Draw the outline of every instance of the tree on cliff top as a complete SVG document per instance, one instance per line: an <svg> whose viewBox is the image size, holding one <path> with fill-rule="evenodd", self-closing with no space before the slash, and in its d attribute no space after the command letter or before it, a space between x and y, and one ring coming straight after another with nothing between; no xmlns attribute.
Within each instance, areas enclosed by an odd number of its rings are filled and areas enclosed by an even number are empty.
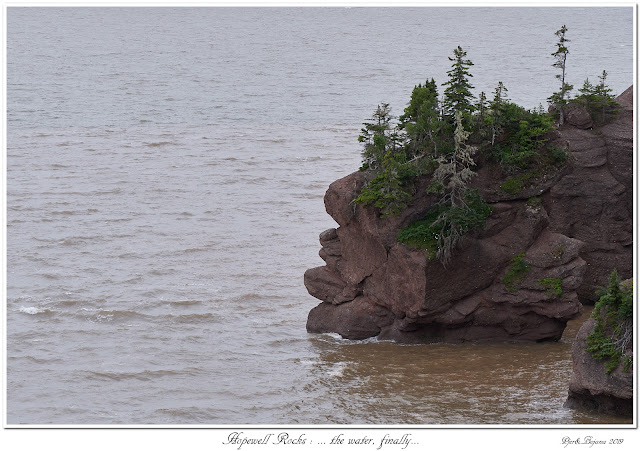
<svg viewBox="0 0 640 451"><path fill-rule="evenodd" d="M565 24L554 34L558 37L557 48L556 50L552 55L555 59L553 67L560 69L560 74L555 75L561 82L559 91L553 93L548 99L549 103L558 105L559 113L559 123L561 126L564 122L564 107L567 103L568 93L573 89L573 85L567 84L565 80L566 72L566 62L569 51L566 45L569 40L564 36L568 30Z"/></svg>
<svg viewBox="0 0 640 451"><path fill-rule="evenodd" d="M482 225L491 212L491 208L483 201L477 191L468 189L468 182L476 173L471 169L475 164L473 158L476 148L465 143L471 133L464 129L462 118L462 111L456 111L455 115L454 150L452 154L438 158L439 165L433 174L434 186L439 187L444 193L439 202L441 212L430 228L437 231L437 251L436 255L445 266L449 263L454 250L460 243L464 235L471 230Z"/></svg>
<svg viewBox="0 0 640 451"><path fill-rule="evenodd" d="M395 151L396 139L397 135L392 132L391 120L392 119L390 106L386 102L378 105L372 116L371 122L365 122L358 140L365 145L362 152L363 160L363 167L373 169L380 167L385 156L390 147Z"/></svg>
<svg viewBox="0 0 640 451"><path fill-rule="evenodd" d="M399 123L398 127L406 132L406 147L407 157L410 159L426 154L431 154L437 157L439 152L440 142L440 133L445 125L440 117L437 85L433 78L426 82L424 86L420 84L414 87L409 104L404 110L404 114L399 117Z"/></svg>
<svg viewBox="0 0 640 451"><path fill-rule="evenodd" d="M474 97L471 92L472 86L468 80L472 76L469 71L469 67L473 65L471 61L465 58L467 54L459 45L454 51L454 58L449 57L449 61L453 61L452 69L447 72L449 80L442 85L447 87L444 92L444 98L443 107L445 116L455 121L455 113L460 110L466 122L468 121L475 108L473 101Z"/></svg>
<svg viewBox="0 0 640 451"><path fill-rule="evenodd" d="M595 87L587 78L584 82L583 87L579 89L581 94L575 99L582 104L583 104L594 120L599 124L605 124L608 118L620 111L621 107L616 101L611 89L607 86L606 81L608 74L604 69L602 73L599 77L600 81Z"/></svg>

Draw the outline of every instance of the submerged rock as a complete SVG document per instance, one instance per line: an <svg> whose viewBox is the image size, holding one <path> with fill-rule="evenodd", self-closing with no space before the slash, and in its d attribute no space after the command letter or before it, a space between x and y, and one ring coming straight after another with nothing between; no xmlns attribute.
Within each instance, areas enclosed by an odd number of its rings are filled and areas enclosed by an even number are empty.
<svg viewBox="0 0 640 451"><path fill-rule="evenodd" d="M326 265L306 271L304 281L309 293L323 302L310 312L306 329L312 333L336 332L346 338L359 339L375 336L404 342L504 340L542 341L560 339L568 321L577 317L582 311L581 301L593 301L594 287L604 284L612 269L616 267L623 277L630 277L632 269L632 114L626 110L607 126L593 131L566 125L554 133L554 144L569 150L571 157L565 169L548 174L517 194L502 192L490 169L482 168L472 182L494 209L483 231L468 235L445 268L439 260L429 258L425 252L397 242L397 234L403 227L422 217L437 200L436 196L424 193L428 180L419 180L413 202L397 217L380 218L376 208L365 208L352 202L365 183L365 173L355 172L331 184L324 198L326 210L340 226L322 233L320 255ZM520 272L514 277L514 259L521 255ZM632 95L625 92L621 105Z"/></svg>

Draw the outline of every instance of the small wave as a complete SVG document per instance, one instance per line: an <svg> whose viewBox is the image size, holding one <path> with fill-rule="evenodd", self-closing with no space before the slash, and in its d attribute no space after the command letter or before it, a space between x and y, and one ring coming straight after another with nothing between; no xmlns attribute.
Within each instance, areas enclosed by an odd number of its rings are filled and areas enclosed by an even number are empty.
<svg viewBox="0 0 640 451"><path fill-rule="evenodd" d="M73 145L82 144L84 143L81 141L74 142L72 141L65 141L60 143L56 146L61 147L68 147Z"/></svg>
<svg viewBox="0 0 640 451"><path fill-rule="evenodd" d="M149 272L150 275L162 276L170 274L171 274L175 271L172 269L154 269L150 271Z"/></svg>
<svg viewBox="0 0 640 451"><path fill-rule="evenodd" d="M313 162L318 161L323 159L322 156L311 156L307 157L296 157L296 159L305 162Z"/></svg>
<svg viewBox="0 0 640 451"><path fill-rule="evenodd" d="M189 248L182 251L185 253L189 253L202 252L207 250L204 248Z"/></svg>
<svg viewBox="0 0 640 451"><path fill-rule="evenodd" d="M273 138L269 139L267 138L265 139L254 139L254 141L259 142L278 143L285 143L289 140L285 138Z"/></svg>
<svg viewBox="0 0 640 451"><path fill-rule="evenodd" d="M82 244L85 242L82 240L70 238L68 238L59 242L58 244L60 244L64 246L72 246L80 244Z"/></svg>
<svg viewBox="0 0 640 451"><path fill-rule="evenodd" d="M146 146L149 147L156 147L168 145L173 145L176 143L169 141L159 141L161 142L157 142L147 143Z"/></svg>
<svg viewBox="0 0 640 451"><path fill-rule="evenodd" d="M61 359L57 358L48 358L50 359L44 358L39 358L32 356L28 355L30 356L25 356L24 359L31 361L38 364L48 364L61 361Z"/></svg>
<svg viewBox="0 0 640 451"><path fill-rule="evenodd" d="M170 370L146 370L141 372L107 372L87 371L88 377L90 379L115 380L123 380L134 379L146 381L161 377L179 375L179 372Z"/></svg>
<svg viewBox="0 0 640 451"><path fill-rule="evenodd" d="M98 303L107 301L104 299L100 299L88 300L90 299L76 300L67 299L60 301L56 302L56 305L61 306L73 306L86 304L92 302L98 302Z"/></svg>
<svg viewBox="0 0 640 451"><path fill-rule="evenodd" d="M189 324L206 322L207 323L217 322L219 318L218 316L211 313L203 313L199 314L172 315L170 314L165 316L166 319L179 323L185 323Z"/></svg>
<svg viewBox="0 0 640 451"><path fill-rule="evenodd" d="M129 252L118 255L117 257L122 259L137 258L135 259L141 258L139 254Z"/></svg>
<svg viewBox="0 0 640 451"><path fill-rule="evenodd" d="M184 306L197 305L202 304L202 301L194 300L178 300L176 301L167 301L166 303L173 306Z"/></svg>
<svg viewBox="0 0 640 451"><path fill-rule="evenodd" d="M257 300L262 299L262 296L256 293L249 293L242 295L235 299L237 301Z"/></svg>
<svg viewBox="0 0 640 451"><path fill-rule="evenodd" d="M103 195L118 194L122 192L121 188L114 188L110 190L95 191L88 193L80 193L83 195L93 196L94 195Z"/></svg>
<svg viewBox="0 0 640 451"><path fill-rule="evenodd" d="M89 316L88 320L95 322L110 322L118 320L145 319L149 316L134 311L124 310L103 310L101 309Z"/></svg>
<svg viewBox="0 0 640 451"><path fill-rule="evenodd" d="M198 410L194 407L186 407L184 408L165 408L157 409L156 412L160 414L164 414L172 417L179 418L187 423L194 423L203 422L199 415L195 412ZM210 421L204 421L207 422L212 422Z"/></svg>
<svg viewBox="0 0 640 451"><path fill-rule="evenodd" d="M340 377L344 375L344 371L347 367L347 364L343 362L338 362L340 363L335 364L327 373L328 376L335 377Z"/></svg>
<svg viewBox="0 0 640 451"><path fill-rule="evenodd" d="M41 313L52 313L52 311L50 310L37 307L26 307L22 306L19 310L20 312L25 313L31 315L35 315Z"/></svg>

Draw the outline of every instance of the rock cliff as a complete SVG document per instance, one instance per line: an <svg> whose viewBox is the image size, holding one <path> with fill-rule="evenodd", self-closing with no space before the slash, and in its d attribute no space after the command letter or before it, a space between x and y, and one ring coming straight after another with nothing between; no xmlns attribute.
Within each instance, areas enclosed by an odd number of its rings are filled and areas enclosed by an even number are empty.
<svg viewBox="0 0 640 451"><path fill-rule="evenodd" d="M569 387L569 394L564 406L571 408L583 408L609 414L629 417L633 415L633 372L624 372L622 363L610 374L606 373L604 361L594 359L590 353L586 351L586 343L588 335L592 333L596 323L594 319L589 319L583 324L578 333L572 349L573 371Z"/></svg>
<svg viewBox="0 0 640 451"><path fill-rule="evenodd" d="M320 234L320 256L327 264L305 271L304 282L309 294L323 301L309 312L307 330L314 333L335 332L346 338L361 339L375 336L405 342L503 340L543 341L561 338L567 321L578 316L582 309L581 302L593 302L595 286L603 285L612 269L617 268L622 277L632 277L632 145L633 141L632 92L631 87L617 99L625 109L609 125L593 130L591 122L578 112L567 115L567 124L553 132L552 143L571 152L568 164L560 170L542 175L512 195L502 190L490 164L482 165L472 183L493 208L484 230L469 235L447 266L426 256L425 252L397 243L397 234L403 227L422 217L437 200L436 196L424 193L429 178L420 179L412 203L397 217L380 217L376 208L364 208L352 202L365 183L365 173L355 172L331 184L324 198L326 210L340 226ZM514 265L521 265L514 279Z"/></svg>

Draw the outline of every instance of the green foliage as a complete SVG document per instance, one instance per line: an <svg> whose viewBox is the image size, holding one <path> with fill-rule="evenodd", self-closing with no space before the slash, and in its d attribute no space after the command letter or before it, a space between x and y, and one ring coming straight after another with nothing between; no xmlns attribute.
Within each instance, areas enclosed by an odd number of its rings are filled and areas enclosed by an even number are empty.
<svg viewBox="0 0 640 451"><path fill-rule="evenodd" d="M546 152L547 132L552 129L552 118L541 109L529 111L509 101L506 87L500 81L490 101L483 92L475 102L470 82L472 62L466 58L466 53L459 45L449 59L452 63L441 101L438 92L438 86L433 78L415 86L409 102L395 126L388 103L381 103L364 126L358 139L363 145L361 170L366 171L367 182L354 200L355 204L378 208L382 216L397 216L408 206L414 196L417 177L430 173L434 175L426 190L427 194L437 194L439 198L436 216L413 225L397 238L409 245L432 249L445 265L466 233L483 226L491 210L478 193L467 186L474 175L475 155L480 148L486 154L478 162L497 161L510 177L500 188L510 193L518 193L537 177L541 162L566 160L566 153L556 152L558 158L548 155L553 151Z"/></svg>
<svg viewBox="0 0 640 451"><path fill-rule="evenodd" d="M447 124L440 117L437 85L432 78L424 86L420 84L414 87L409 105L404 109L404 114L399 117L398 128L406 132L406 152L409 159L427 154L437 157L443 144L446 134L440 133L447 128Z"/></svg>
<svg viewBox="0 0 640 451"><path fill-rule="evenodd" d="M489 111L484 120L480 125L480 135L483 136L485 135L490 136L490 145L494 146L498 138L503 135L505 131L504 127L506 122L508 121L507 108L509 108L510 103L506 95L508 90L501 81L500 81L495 89L493 100L489 104Z"/></svg>
<svg viewBox="0 0 640 451"><path fill-rule="evenodd" d="M583 86L578 91L581 93L575 99L584 106L591 114L597 106L597 101L595 93L595 86L587 79L583 82Z"/></svg>
<svg viewBox="0 0 640 451"><path fill-rule="evenodd" d="M427 257L431 259L441 255L447 245L447 237L455 236L460 238L472 230L484 228L486 220L491 213L492 209L482 198L476 189L466 189L464 196L464 202L454 206L438 204L431 208L425 218L410 224L399 232L397 240L411 247L425 250Z"/></svg>
<svg viewBox="0 0 640 451"><path fill-rule="evenodd" d="M533 208L537 208L541 206L542 206L542 200L541 198L537 196L532 196L534 197L531 197L527 200L526 205Z"/></svg>
<svg viewBox="0 0 640 451"><path fill-rule="evenodd" d="M444 114L451 119L454 119L455 112L461 112L465 120L469 119L475 108L473 101L474 96L471 92L472 86L469 81L472 76L469 71L469 67L474 66L472 62L464 57L468 54L459 46L454 51L454 57L448 59L453 62L452 69L447 72L449 78L447 82L443 83L443 86L447 86L444 92L444 100L443 104Z"/></svg>
<svg viewBox="0 0 640 451"><path fill-rule="evenodd" d="M460 200L462 201L468 181L476 174L470 167L475 166L475 162L472 157L476 150L475 147L467 145L466 141L471 133L466 131L462 122L462 113L458 111L455 113L456 119L456 126L454 134L454 150L450 154L442 156L438 159L439 165L434 172L433 177L434 181L442 184L446 191L446 196L439 202L454 205Z"/></svg>
<svg viewBox="0 0 640 451"><path fill-rule="evenodd" d="M384 103L378 106L371 119L374 122L365 122L360 135L357 140L365 145L362 152L363 160L363 169L375 169L380 165L386 153L387 147L390 140L389 135L391 117L389 105Z"/></svg>
<svg viewBox="0 0 640 451"><path fill-rule="evenodd" d="M517 291L518 287L530 269L530 265L524 261L525 253L521 253L510 260L510 266L502 281L506 289L513 292Z"/></svg>
<svg viewBox="0 0 640 451"><path fill-rule="evenodd" d="M462 119L464 114L460 111L455 111L454 150L451 154L438 159L439 165L432 175L435 184L440 183L444 189L439 202L445 209L433 224L441 228L438 237L438 256L444 265L448 263L455 247L459 244L462 238L470 229L466 226L465 221L469 220L474 221L473 217L476 212L476 207L481 207L480 203L486 205L478 193L467 188L468 182L476 173L470 168L476 164L472 157L476 148L465 143L471 132L465 130Z"/></svg>
<svg viewBox="0 0 640 451"><path fill-rule="evenodd" d="M561 82L560 89L552 94L547 100L552 104L557 104L559 107L560 118L558 123L563 124L564 122L563 106L566 105L569 91L573 90L573 86L565 82L566 68L566 62L569 51L566 45L569 41L565 36L568 29L564 24L555 34L558 38L556 51L552 55L555 59L553 66L560 69L560 74L555 75Z"/></svg>
<svg viewBox="0 0 640 451"><path fill-rule="evenodd" d="M611 89L606 84L607 71L603 71L603 73L598 77L600 80L599 84L595 86L589 82L588 77L584 82L583 87L579 90L581 94L576 97L576 101L583 105L590 114L596 123L601 125L620 111L621 107L616 101Z"/></svg>
<svg viewBox="0 0 640 451"><path fill-rule="evenodd" d="M601 287L597 293L600 297L592 313L592 318L597 321L593 331L587 338L587 350L596 359L605 360L606 374L610 373L618 367L621 358L624 358L623 365L623 371L628 371L632 364L632 356L626 353L632 344L633 336L633 285L624 285L615 269L610 275L607 287Z"/></svg>
<svg viewBox="0 0 640 451"><path fill-rule="evenodd" d="M534 171L528 172L514 176L508 177L503 184L500 185L500 189L510 194L515 195L521 192L530 182L534 178L537 173Z"/></svg>
<svg viewBox="0 0 640 451"><path fill-rule="evenodd" d="M404 165L395 158L390 150L388 150L382 162L382 166L373 179L366 184L362 189L360 194L354 199L354 203L361 204L366 207L373 206L380 209L382 216L395 216L401 213L412 199L413 181L415 174L411 171L412 166Z"/></svg>
<svg viewBox="0 0 640 451"><path fill-rule="evenodd" d="M545 287L547 292L552 296L554 296L561 297L563 292L562 287L562 279L556 278L546 278L544 279L538 280L538 283Z"/></svg>
<svg viewBox="0 0 640 451"><path fill-rule="evenodd" d="M399 232L397 237L397 241L411 247L424 250L428 259L431 260L436 257L438 248L437 247L439 230L432 226L443 210L438 204L431 208L423 219L413 222Z"/></svg>
<svg viewBox="0 0 640 451"><path fill-rule="evenodd" d="M534 110L528 110L511 103L502 105L501 122L500 129L504 131L503 140L492 147L491 154L507 171L512 171L525 169L536 163L548 140L544 136L553 129L552 117L547 114Z"/></svg>
<svg viewBox="0 0 640 451"><path fill-rule="evenodd" d="M547 146L547 150L551 158L553 164L559 166L564 165L567 161L570 155L569 151L566 149L555 145Z"/></svg>

